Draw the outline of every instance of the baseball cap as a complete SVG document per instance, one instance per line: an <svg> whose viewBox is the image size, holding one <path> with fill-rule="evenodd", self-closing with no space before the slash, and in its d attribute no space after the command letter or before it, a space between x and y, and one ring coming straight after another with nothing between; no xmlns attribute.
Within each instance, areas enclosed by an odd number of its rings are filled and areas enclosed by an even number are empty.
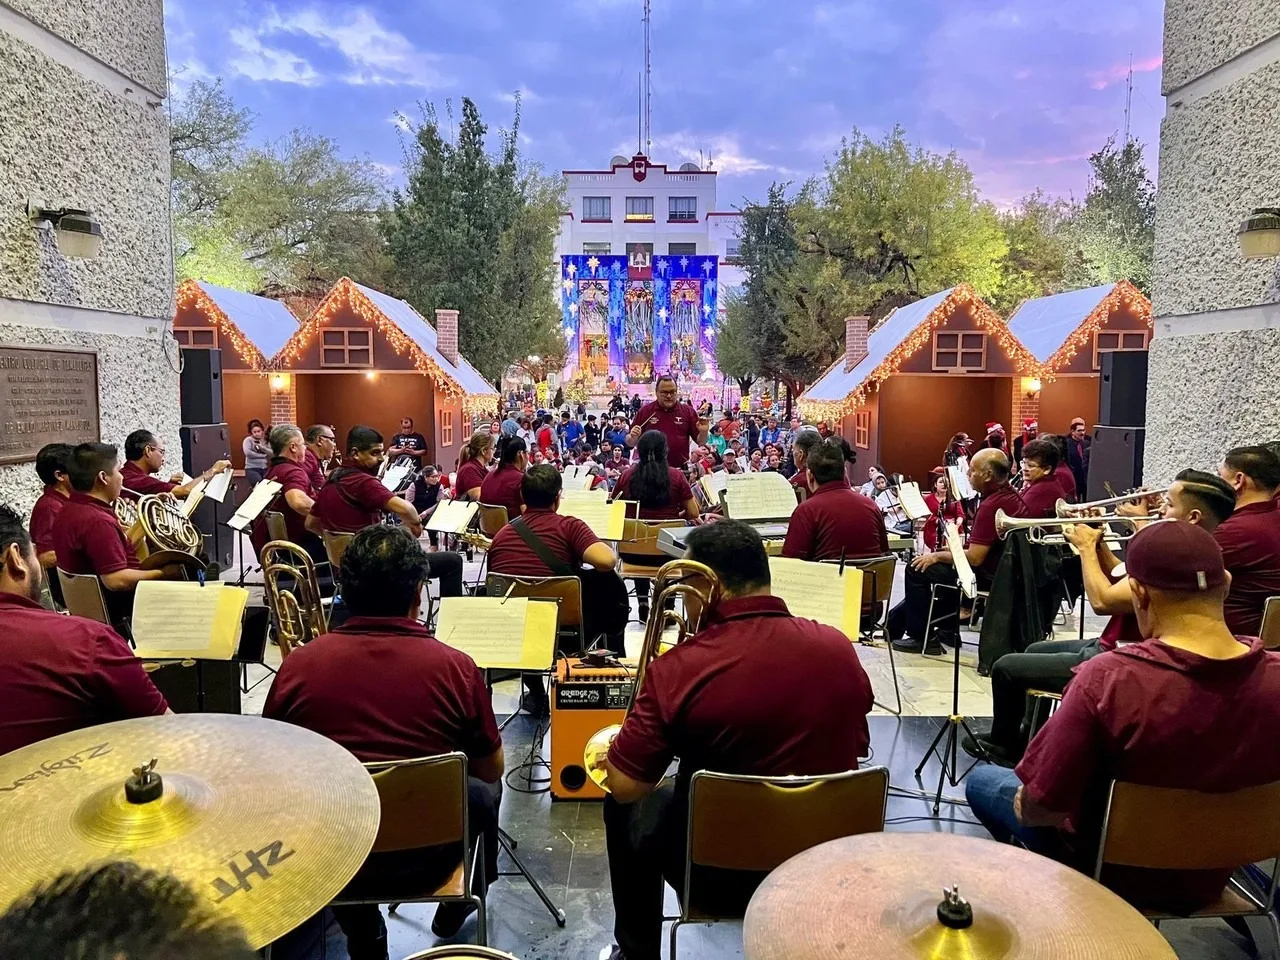
<svg viewBox="0 0 1280 960"><path fill-rule="evenodd" d="M1200 527L1183 521L1167 520L1150 523L1130 541L1125 552L1125 565L1129 578L1148 587L1173 591L1200 592L1223 585L1226 580L1221 548L1210 534Z"/></svg>

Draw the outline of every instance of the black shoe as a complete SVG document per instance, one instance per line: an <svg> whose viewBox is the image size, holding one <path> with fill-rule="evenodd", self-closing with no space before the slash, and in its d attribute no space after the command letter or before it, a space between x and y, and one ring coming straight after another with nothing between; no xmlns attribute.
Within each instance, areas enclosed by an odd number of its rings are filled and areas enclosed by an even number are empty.
<svg viewBox="0 0 1280 960"><path fill-rule="evenodd" d="M933 656L940 656L945 652L943 647L935 637L926 642L905 637L891 641L895 650L900 652L921 654Z"/></svg>
<svg viewBox="0 0 1280 960"><path fill-rule="evenodd" d="M437 908L431 927L432 934L439 938L446 939L456 936L468 917L478 909L473 901L443 902Z"/></svg>
<svg viewBox="0 0 1280 960"><path fill-rule="evenodd" d="M978 740L991 741L991 732L992 724L989 722L969 720L968 725L969 729Z"/></svg>
<svg viewBox="0 0 1280 960"><path fill-rule="evenodd" d="M1017 759L1003 747L980 736L976 740L965 735L961 741L961 746L968 755L979 760L987 760L998 766L1011 769L1017 766Z"/></svg>
<svg viewBox="0 0 1280 960"><path fill-rule="evenodd" d="M598 955L598 960L626 960L625 956L620 947L615 944L602 949Z"/></svg>
<svg viewBox="0 0 1280 960"><path fill-rule="evenodd" d="M650 611L648 603L647 602L638 605L638 614L637 614L639 622L643 624L648 622Z"/></svg>

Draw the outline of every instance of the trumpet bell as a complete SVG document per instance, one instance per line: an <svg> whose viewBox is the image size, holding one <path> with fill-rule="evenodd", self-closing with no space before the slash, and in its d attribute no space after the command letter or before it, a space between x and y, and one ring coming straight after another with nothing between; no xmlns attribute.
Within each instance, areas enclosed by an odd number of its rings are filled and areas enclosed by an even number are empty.
<svg viewBox="0 0 1280 960"><path fill-rule="evenodd" d="M584 766L591 780L603 790L608 791L607 772L604 762L611 745L621 729L620 723L604 727L593 734L584 747Z"/></svg>

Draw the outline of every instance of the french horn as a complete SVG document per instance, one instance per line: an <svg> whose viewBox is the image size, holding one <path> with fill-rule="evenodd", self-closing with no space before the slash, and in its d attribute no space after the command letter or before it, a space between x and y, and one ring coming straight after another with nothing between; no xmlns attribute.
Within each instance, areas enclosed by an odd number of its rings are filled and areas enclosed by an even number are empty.
<svg viewBox="0 0 1280 960"><path fill-rule="evenodd" d="M635 679L624 717L628 716L652 661L667 649L679 644L699 630L705 614L718 603L723 587L714 571L707 565L689 559L676 559L662 565L653 581L650 613L637 663ZM598 730L587 742L584 748L584 767L590 777L602 790L609 791L604 760L613 741L621 729L621 724L613 724ZM683 600L683 612L675 610L672 602L677 596ZM675 628L674 640L663 636L670 626Z"/></svg>

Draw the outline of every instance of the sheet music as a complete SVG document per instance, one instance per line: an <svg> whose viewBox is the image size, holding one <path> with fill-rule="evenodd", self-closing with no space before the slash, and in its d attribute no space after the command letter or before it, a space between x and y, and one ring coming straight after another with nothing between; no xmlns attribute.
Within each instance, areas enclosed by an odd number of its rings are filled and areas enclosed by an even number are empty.
<svg viewBox="0 0 1280 960"><path fill-rule="evenodd" d="M388 490L394 492L400 487L403 482L415 469L414 465L405 463L389 467L382 476L381 481Z"/></svg>
<svg viewBox="0 0 1280 960"><path fill-rule="evenodd" d="M947 476L952 494L956 499L964 501L975 499L977 494L970 484L967 476L968 472L967 467L955 466L947 466Z"/></svg>
<svg viewBox="0 0 1280 960"><path fill-rule="evenodd" d="M465 531L478 511L479 503L473 501L441 500L425 524L425 529L452 534L460 534Z"/></svg>
<svg viewBox="0 0 1280 960"><path fill-rule="evenodd" d="M207 481L200 481L190 492L186 498L179 502L179 511L183 517L190 518L201 501L207 493Z"/></svg>
<svg viewBox="0 0 1280 960"><path fill-rule="evenodd" d="M586 474L590 469L588 465L570 464L563 467L563 479L577 478Z"/></svg>
<svg viewBox="0 0 1280 960"><path fill-rule="evenodd" d="M715 505L719 505L719 492L725 489L729 475L722 471L708 474L704 476L698 481L710 502Z"/></svg>
<svg viewBox="0 0 1280 960"><path fill-rule="evenodd" d="M946 521L944 525L946 540L957 574L958 582L965 596L971 599L975 598L977 590L976 576L965 554L962 540L956 521Z"/></svg>
<svg viewBox="0 0 1280 960"><path fill-rule="evenodd" d="M567 474L563 477L563 484L562 488L564 492L583 492L591 490L594 478L590 473L583 473L571 476Z"/></svg>
<svg viewBox="0 0 1280 960"><path fill-rule="evenodd" d="M789 481L779 473L755 473L726 476L725 496L727 516L733 519L752 521L789 519L797 505L795 493Z"/></svg>
<svg viewBox="0 0 1280 960"><path fill-rule="evenodd" d="M812 619L840 630L852 640L858 640L863 584L863 571L846 565L842 575L838 564L810 562L791 558L769 557L773 595L783 599L792 615Z"/></svg>
<svg viewBox="0 0 1280 960"><path fill-rule="evenodd" d="M256 485L231 519L227 521L227 526L241 532L248 528L269 505L282 488L282 484L273 480L263 480Z"/></svg>
<svg viewBox="0 0 1280 960"><path fill-rule="evenodd" d="M593 491L579 494L572 497L562 496L558 514L576 517L586 523L600 540L617 541L623 539L627 502L621 501L608 502L602 490L598 495Z"/></svg>
<svg viewBox="0 0 1280 960"><path fill-rule="evenodd" d="M193 582L156 580L139 582L136 590L132 620L132 629L137 655L145 659L188 659L231 660L238 646L249 592L245 589L213 582L203 586Z"/></svg>
<svg viewBox="0 0 1280 960"><path fill-rule="evenodd" d="M558 605L521 597L450 597L441 599L435 635L441 642L467 654L483 669L516 669L539 670L548 668L552 661Z"/></svg>
<svg viewBox="0 0 1280 960"><path fill-rule="evenodd" d="M926 519L930 516L931 512L925 503L918 484L911 482L904 482L899 489L900 504L908 517L911 521Z"/></svg>
<svg viewBox="0 0 1280 960"><path fill-rule="evenodd" d="M205 495L216 502L223 503L232 480L232 470L229 468L211 478L205 485Z"/></svg>

